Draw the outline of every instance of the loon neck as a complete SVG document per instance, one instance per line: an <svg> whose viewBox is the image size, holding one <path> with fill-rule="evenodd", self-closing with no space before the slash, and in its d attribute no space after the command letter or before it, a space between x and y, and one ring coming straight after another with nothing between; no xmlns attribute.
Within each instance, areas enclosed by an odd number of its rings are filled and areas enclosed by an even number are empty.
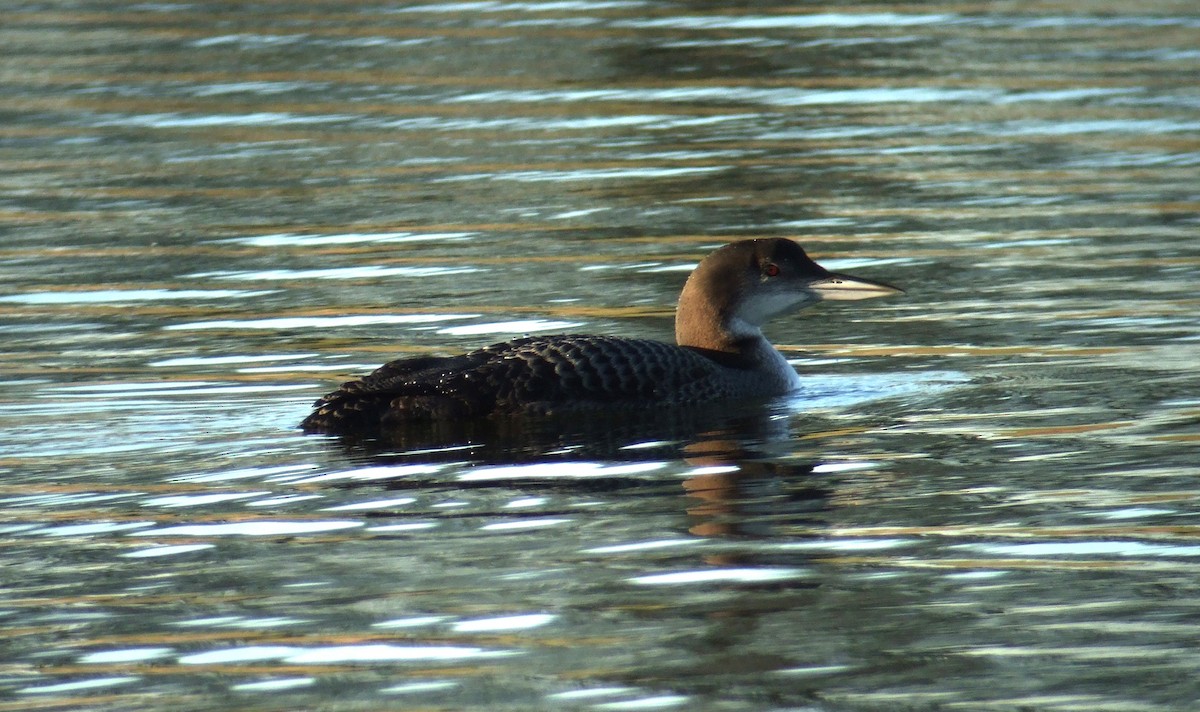
<svg viewBox="0 0 1200 712"><path fill-rule="evenodd" d="M725 249L708 256L689 276L680 295L676 312L675 333L677 345L704 352L717 359L751 359L765 347L772 348L763 335L758 320L747 318L747 303L753 300L757 285L748 273L753 255L743 255L740 251Z"/></svg>
<svg viewBox="0 0 1200 712"><path fill-rule="evenodd" d="M712 293L701 293L702 290L692 289L693 285L690 279L680 297L676 313L675 329L676 341L678 345L704 351L710 351L728 355L736 355L744 350L743 341L763 338L759 328L747 329L745 324L734 324L731 310L725 300L713 299Z"/></svg>
<svg viewBox="0 0 1200 712"><path fill-rule="evenodd" d="M706 332L696 331L682 333L677 335L677 342L679 346L695 351L724 366L736 368L778 370L782 364L788 371L792 370L782 355L766 338L758 328L738 323L734 328L713 329Z"/></svg>
<svg viewBox="0 0 1200 712"><path fill-rule="evenodd" d="M761 368L765 363L775 367L782 357L764 336L759 326L739 317L738 290L728 292L697 288L697 284L689 281L681 295L676 315L676 341L678 345L698 352L725 366L745 368Z"/></svg>
<svg viewBox="0 0 1200 712"><path fill-rule="evenodd" d="M735 323L722 328L707 330L684 331L678 339L679 345L700 354L722 366L737 370L754 372L760 385L774 392L786 392L800 387L799 376L783 355L765 337L757 327Z"/></svg>
<svg viewBox="0 0 1200 712"><path fill-rule="evenodd" d="M716 317L696 318L696 314L685 311L681 304L676 321L676 342L680 346L708 354L719 360L749 358L761 351L764 347L773 349L759 328L737 319Z"/></svg>

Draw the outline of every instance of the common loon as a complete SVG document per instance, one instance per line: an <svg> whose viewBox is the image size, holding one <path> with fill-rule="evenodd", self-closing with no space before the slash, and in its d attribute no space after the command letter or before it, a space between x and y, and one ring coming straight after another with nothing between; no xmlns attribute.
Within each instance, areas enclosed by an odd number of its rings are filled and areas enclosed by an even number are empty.
<svg viewBox="0 0 1200 712"><path fill-rule="evenodd" d="M770 397L793 391L801 383L795 371L760 332L765 321L823 300L858 300L902 292L887 284L827 271L808 257L798 244L786 238L744 240L723 246L706 257L689 276L680 296L676 314L676 346L652 340L592 335L559 335L518 338L457 356L405 358L387 363L363 378L347 382L315 403L314 410L300 425L305 431L336 433L397 426L408 422L455 420L497 415L571 413L604 407L685 406L737 398Z"/></svg>

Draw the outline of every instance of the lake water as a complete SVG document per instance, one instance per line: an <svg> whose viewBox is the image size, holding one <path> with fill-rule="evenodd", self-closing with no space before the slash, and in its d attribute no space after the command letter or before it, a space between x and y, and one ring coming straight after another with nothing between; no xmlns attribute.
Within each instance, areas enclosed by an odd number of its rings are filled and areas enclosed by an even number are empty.
<svg viewBox="0 0 1200 712"><path fill-rule="evenodd" d="M1196 709L1200 686L1200 12L1191 2L808 4L617 1L424 3L214 2L119 4L95 2L12 4L0 25L0 573L0 710L1072 710L1131 712ZM767 330L805 377L797 397L701 427L661 429L637 422L489 436L462 444L345 443L295 429L316 396L401 354L454 353L526 333L595 332L670 340L673 304L688 270L714 246L749 236L792 236L825 265L905 286L904 297L815 307Z"/></svg>

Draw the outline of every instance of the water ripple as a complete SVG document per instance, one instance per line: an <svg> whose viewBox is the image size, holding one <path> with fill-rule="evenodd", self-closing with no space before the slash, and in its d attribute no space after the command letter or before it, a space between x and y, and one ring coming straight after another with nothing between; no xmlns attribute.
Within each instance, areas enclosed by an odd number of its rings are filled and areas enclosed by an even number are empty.
<svg viewBox="0 0 1200 712"><path fill-rule="evenodd" d="M331 328L385 324L425 324L464 319L479 318L481 314L409 314L403 315L373 314L371 315L353 315L330 317L282 317L259 319L233 320L221 320L173 324L162 327L167 330L240 329L266 329L273 330L296 329L327 329Z"/></svg>
<svg viewBox="0 0 1200 712"><path fill-rule="evenodd" d="M204 524L169 526L134 532L132 536L172 536L195 537L222 536L290 536L325 532L356 528L364 526L360 521L249 521L229 524Z"/></svg>
<svg viewBox="0 0 1200 712"><path fill-rule="evenodd" d="M148 301L241 299L275 293L275 290L197 290L175 289L113 289L109 290L39 292L1 296L0 302L6 302L36 305L67 304L93 304L122 303Z"/></svg>
<svg viewBox="0 0 1200 712"><path fill-rule="evenodd" d="M950 14L887 13L828 13L761 15L725 15L681 16L623 20L612 23L617 27L629 27L643 29L659 29L663 28L696 30L725 29L784 29L834 27L900 27L930 25L945 25L962 21L961 17Z"/></svg>
<svg viewBox="0 0 1200 712"><path fill-rule="evenodd" d="M0 564L12 580L0 611L7 660L0 695L46 707L185 708L232 693L242 707L703 709L804 708L1080 709L1167 712L1195 708L1198 546L1197 226L1198 14L1181 2L817 6L626 1L420 0L415 4L267 2L237 16L189 3L112 4L88 0L66 6L19 2L4 9L4 121L0 123L0 303L5 352L0 380ZM489 335L578 328L669 340L671 309L685 275L707 250L734 238L796 237L825 264L906 285L909 294L887 302L821 306L768 327L802 375L803 391L684 438L617 422L592 443L565 432L493 456L493 424L432 443L301 435L296 425L335 380L401 354L454 353Z"/></svg>

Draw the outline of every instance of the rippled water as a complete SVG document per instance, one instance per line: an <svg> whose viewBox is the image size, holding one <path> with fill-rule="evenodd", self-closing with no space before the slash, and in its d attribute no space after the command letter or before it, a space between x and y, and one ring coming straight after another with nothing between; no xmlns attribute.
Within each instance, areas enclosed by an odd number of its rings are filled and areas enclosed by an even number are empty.
<svg viewBox="0 0 1200 712"><path fill-rule="evenodd" d="M1200 296L1200 11L1189 2L822 5L611 2L14 4L0 23L0 402L1 709L1192 710L1200 696L1200 466ZM737 237L794 236L826 265L905 285L906 297L818 308L769 329L805 376L798 397L690 429L641 423L493 433L466 446L341 442L296 431L314 397L398 354L451 353L524 333L587 331L669 339L674 300L689 268L711 248Z"/></svg>

